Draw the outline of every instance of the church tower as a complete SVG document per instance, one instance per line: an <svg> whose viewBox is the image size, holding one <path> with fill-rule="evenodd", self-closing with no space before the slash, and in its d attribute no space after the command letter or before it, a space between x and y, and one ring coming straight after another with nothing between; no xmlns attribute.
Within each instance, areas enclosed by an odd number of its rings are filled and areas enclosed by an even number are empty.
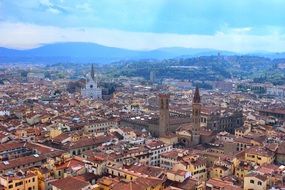
<svg viewBox="0 0 285 190"><path fill-rule="evenodd" d="M200 140L200 136L199 132L201 125L200 126L201 116L201 100L198 86L196 86L196 87L192 103L192 144L195 145L199 144Z"/></svg>
<svg viewBox="0 0 285 190"><path fill-rule="evenodd" d="M168 94L159 94L159 129L158 133L159 137L164 136L168 131L169 133L169 101L170 95Z"/></svg>
<svg viewBox="0 0 285 190"><path fill-rule="evenodd" d="M96 82L94 67L92 63L90 75L87 80L85 88L81 90L81 92L82 96L88 98L98 100L98 99L102 99L102 89L98 87L97 80Z"/></svg>
<svg viewBox="0 0 285 190"><path fill-rule="evenodd" d="M93 80L94 82L95 80L95 73L93 64L92 63L91 70L91 77Z"/></svg>

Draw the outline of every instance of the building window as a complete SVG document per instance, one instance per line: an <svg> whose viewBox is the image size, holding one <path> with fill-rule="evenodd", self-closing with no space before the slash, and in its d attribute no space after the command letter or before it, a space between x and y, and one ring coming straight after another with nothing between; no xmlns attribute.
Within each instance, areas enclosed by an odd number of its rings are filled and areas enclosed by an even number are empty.
<svg viewBox="0 0 285 190"><path fill-rule="evenodd" d="M258 185L260 185L261 187L262 183L261 181L260 181L258 181Z"/></svg>
<svg viewBox="0 0 285 190"><path fill-rule="evenodd" d="M15 183L15 187L19 186L23 184L23 182L17 182L19 183Z"/></svg>
<svg viewBox="0 0 285 190"><path fill-rule="evenodd" d="M255 158L255 155L248 155L248 157Z"/></svg>
<svg viewBox="0 0 285 190"><path fill-rule="evenodd" d="M254 180L250 180L250 183L253 184L254 184Z"/></svg>

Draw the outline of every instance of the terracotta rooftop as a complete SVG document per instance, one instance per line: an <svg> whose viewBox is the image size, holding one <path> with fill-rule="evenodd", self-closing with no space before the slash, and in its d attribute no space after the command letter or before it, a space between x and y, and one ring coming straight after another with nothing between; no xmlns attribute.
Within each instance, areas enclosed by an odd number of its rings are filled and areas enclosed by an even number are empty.
<svg viewBox="0 0 285 190"><path fill-rule="evenodd" d="M266 181L267 179L267 177L266 176L256 172L251 172L253 173L250 173L244 177L254 177L262 181Z"/></svg>
<svg viewBox="0 0 285 190"><path fill-rule="evenodd" d="M56 187L57 189L64 190L79 190L84 189L91 184L85 181L75 177L67 177L65 178L54 181L50 183L51 185Z"/></svg>

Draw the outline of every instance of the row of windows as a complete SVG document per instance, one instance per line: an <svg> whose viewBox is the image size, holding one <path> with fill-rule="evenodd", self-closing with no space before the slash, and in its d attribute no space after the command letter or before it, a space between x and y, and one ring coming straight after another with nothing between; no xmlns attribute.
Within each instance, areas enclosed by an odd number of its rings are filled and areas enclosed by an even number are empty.
<svg viewBox="0 0 285 190"><path fill-rule="evenodd" d="M117 172L117 176L120 177L128 178L127 177L127 175L123 174L122 174L119 172ZM109 169L108 168L108 173L114 176L115 176L115 172L113 170ZM134 179L132 178L134 177L130 176L130 180Z"/></svg>
<svg viewBox="0 0 285 190"><path fill-rule="evenodd" d="M90 146L88 147L87 147L77 150L78 151L74 150L72 151L72 155L79 155L83 152L87 150L89 150L93 148L94 150L96 147L97 146L92 146L94 147Z"/></svg>
<svg viewBox="0 0 285 190"><path fill-rule="evenodd" d="M237 177L241 176L239 177L243 178L244 176L242 173L241 175L238 173L236 173Z"/></svg>
<svg viewBox="0 0 285 190"><path fill-rule="evenodd" d="M250 180L251 185L252 184L255 184L255 181L254 180ZM262 185L262 183L263 182L259 181L258 180L257 185Z"/></svg>
<svg viewBox="0 0 285 190"><path fill-rule="evenodd" d="M107 128L97 128L99 129L89 130L88 131L89 133L98 132L103 132L107 131Z"/></svg>
<svg viewBox="0 0 285 190"><path fill-rule="evenodd" d="M238 143L236 144L241 147L246 147L247 145L246 144Z"/></svg>
<svg viewBox="0 0 285 190"><path fill-rule="evenodd" d="M252 158L258 157L256 158L259 160L263 159L262 158L258 156L252 155L247 155L247 157Z"/></svg>
<svg viewBox="0 0 285 190"><path fill-rule="evenodd" d="M99 126L106 126L107 125L111 127L111 126L113 123L112 124L108 123L101 123L99 124L88 126L88 128L95 128Z"/></svg>
<svg viewBox="0 0 285 190"><path fill-rule="evenodd" d="M207 119L203 117L201 117L201 122L203 123L207 123Z"/></svg>
<svg viewBox="0 0 285 190"><path fill-rule="evenodd" d="M156 161L152 161L151 164L152 165L158 166L160 163L160 161L158 160L154 160Z"/></svg>
<svg viewBox="0 0 285 190"><path fill-rule="evenodd" d="M223 171L224 170L220 170L219 173L221 173L222 175ZM218 170L217 169L214 171L218 172Z"/></svg>
<svg viewBox="0 0 285 190"><path fill-rule="evenodd" d="M15 187L22 185L23 185L23 182L19 182L15 184ZM28 190L34 190L35 188L35 186L31 186L33 187L29 187ZM13 189L13 185L9 185L8 188L9 189ZM18 184L21 183L20 185Z"/></svg>
<svg viewBox="0 0 285 190"><path fill-rule="evenodd" d="M157 154L165 152L172 149L170 148L172 147L166 147L163 149L153 151L153 154Z"/></svg>
<svg viewBox="0 0 285 190"><path fill-rule="evenodd" d="M201 167L205 167L205 165L198 165L193 168L196 169L197 169Z"/></svg>
<svg viewBox="0 0 285 190"><path fill-rule="evenodd" d="M192 174L197 175L195 174L205 173L207 171L204 169L196 171Z"/></svg>

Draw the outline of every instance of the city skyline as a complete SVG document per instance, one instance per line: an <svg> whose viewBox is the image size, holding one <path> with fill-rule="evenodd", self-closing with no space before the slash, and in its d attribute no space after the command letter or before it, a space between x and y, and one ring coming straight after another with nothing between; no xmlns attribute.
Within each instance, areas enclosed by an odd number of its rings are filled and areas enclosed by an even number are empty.
<svg viewBox="0 0 285 190"><path fill-rule="evenodd" d="M285 24L284 0L91 0L0 0L0 186L0 190L206 190L285 190Z"/></svg>

